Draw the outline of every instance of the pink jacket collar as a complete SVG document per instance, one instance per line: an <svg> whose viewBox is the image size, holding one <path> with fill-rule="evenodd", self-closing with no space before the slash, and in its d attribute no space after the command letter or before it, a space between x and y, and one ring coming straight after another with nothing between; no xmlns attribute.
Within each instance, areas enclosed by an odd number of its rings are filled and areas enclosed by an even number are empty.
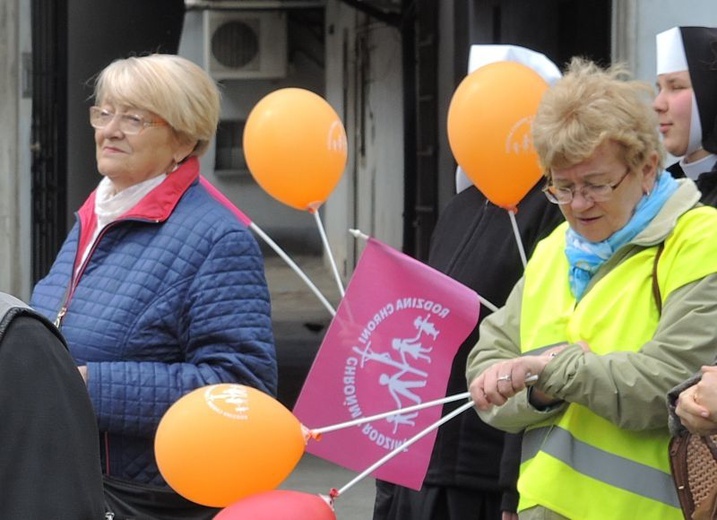
<svg viewBox="0 0 717 520"><path fill-rule="evenodd" d="M165 221L171 214L182 196L193 182L199 177L199 160L195 157L190 157L176 170L168 175L166 179L154 189L135 206L119 218L122 219L138 219L159 222ZM96 190L90 194L77 213L80 224L80 233L78 247L78 251L84 251L87 247L97 225L97 219L94 211Z"/></svg>

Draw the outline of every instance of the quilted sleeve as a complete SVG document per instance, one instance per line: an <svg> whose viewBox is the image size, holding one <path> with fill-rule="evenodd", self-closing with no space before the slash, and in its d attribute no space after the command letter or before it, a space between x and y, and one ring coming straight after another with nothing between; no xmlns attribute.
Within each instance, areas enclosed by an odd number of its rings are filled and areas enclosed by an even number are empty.
<svg viewBox="0 0 717 520"><path fill-rule="evenodd" d="M220 383L236 383L251 386L275 396L277 387L277 365L271 325L270 298L264 272L263 259L257 243L248 230L235 228L214 241L208 253L199 265L193 277L186 284L160 289L178 295L166 295L161 301L183 301L174 308L153 309L160 314L167 313L167 322L176 328L177 339L183 351L183 360L175 362L129 361L88 362L89 377L88 386L97 413L100 431L145 437L152 436L161 418L171 404L187 393L201 386Z"/></svg>

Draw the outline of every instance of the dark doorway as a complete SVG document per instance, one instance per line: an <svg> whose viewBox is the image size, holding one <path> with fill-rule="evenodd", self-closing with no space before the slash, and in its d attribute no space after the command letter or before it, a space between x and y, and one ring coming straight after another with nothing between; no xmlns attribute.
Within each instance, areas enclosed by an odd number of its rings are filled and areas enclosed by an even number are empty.
<svg viewBox="0 0 717 520"><path fill-rule="evenodd" d="M467 49L471 43L499 43L521 45L543 53L554 61L561 69L574 55L581 55L605 64L610 63L611 49L611 1L607 0L476 0L472 5L462 5L466 10L467 19L473 21L466 35L468 39L457 49L462 49L465 54L462 64L464 68L467 61ZM456 2L457 9L461 9L461 2Z"/></svg>
<svg viewBox="0 0 717 520"><path fill-rule="evenodd" d="M66 0L48 2L41 0L33 0L31 7L32 41L33 52L32 59L33 78L32 83L32 208L31 212L32 228L32 280L33 284L46 272L64 238L66 213L67 135L62 130L67 119L67 108L63 102L66 96L66 33Z"/></svg>
<svg viewBox="0 0 717 520"><path fill-rule="evenodd" d="M59 0L52 2L34 0L32 4L33 60L33 237L33 284L47 272L73 220L71 216L99 181L95 166L93 134L88 119L93 76L113 60L135 54L155 52L177 53L185 11L184 0L126 0L119 2L112 0Z"/></svg>
<svg viewBox="0 0 717 520"><path fill-rule="evenodd" d="M442 27L453 26L452 51L439 53L438 60L452 60L453 78L438 75L438 64L431 74L443 83L442 93L452 93L466 75L470 44L511 44L523 46L545 54L562 69L572 56L580 55L608 65L611 59L611 30L612 2L608 0L453 0L451 9L444 10L454 15L449 24L443 23ZM425 160L425 150L446 147L445 122L439 113L432 123L442 138L430 147L425 140L425 134L412 131L418 127L416 121L423 120L423 128L427 125L426 117L437 114L434 109L428 110L415 94L419 89L421 78L415 70L406 77L406 96L414 96L413 102L407 106L406 117L414 120L406 134L406 199L404 225L404 251L420 259L426 259L427 248L440 206L437 193L432 199L426 196L434 186L438 193L451 195L455 191L452 172L438 170L447 168L444 160L428 175L416 176L416 165ZM411 38L404 44L407 50L404 59L424 66L432 62L428 58L435 53L434 47L420 45L421 40L410 31L404 30L404 38ZM420 29L421 18L411 13L415 17L412 26ZM448 168L456 169L454 161Z"/></svg>

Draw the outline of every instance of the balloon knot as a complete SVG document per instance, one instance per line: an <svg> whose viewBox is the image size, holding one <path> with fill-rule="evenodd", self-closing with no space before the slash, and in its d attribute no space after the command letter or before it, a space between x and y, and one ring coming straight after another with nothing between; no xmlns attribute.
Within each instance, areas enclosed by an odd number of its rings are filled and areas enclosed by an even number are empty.
<svg viewBox="0 0 717 520"><path fill-rule="evenodd" d="M330 507L333 512L334 508L334 506L333 508L334 503L333 499L327 495L321 494L317 495Z"/></svg>
<svg viewBox="0 0 717 520"><path fill-rule="evenodd" d="M320 441L322 437L322 434L310 429L303 425L301 425L302 433L306 444L311 439L316 441Z"/></svg>
<svg viewBox="0 0 717 520"><path fill-rule="evenodd" d="M339 490L335 488L331 488L331 489L329 492L329 496L333 502L334 499L338 498L339 494Z"/></svg>

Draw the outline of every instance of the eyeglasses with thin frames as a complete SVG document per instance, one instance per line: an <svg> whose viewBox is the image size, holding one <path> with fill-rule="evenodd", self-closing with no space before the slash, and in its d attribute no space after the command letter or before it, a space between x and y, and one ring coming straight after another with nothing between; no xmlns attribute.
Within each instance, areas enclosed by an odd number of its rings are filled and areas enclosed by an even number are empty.
<svg viewBox="0 0 717 520"><path fill-rule="evenodd" d="M121 132L128 135L134 135L138 134L146 128L157 126L164 126L168 124L165 120L147 120L141 115L130 113L116 113L109 110L96 106L90 107L90 123L93 128L98 129L102 129L108 126L114 121L115 117L119 117L118 127Z"/></svg>
<svg viewBox="0 0 717 520"><path fill-rule="evenodd" d="M564 205L568 204L572 202L577 191L585 199L592 202L605 202L611 199L613 193L620 185L630 172L628 167L626 171L618 181L612 184L584 185L578 189L574 188L560 188L548 183L542 190L549 201L555 204Z"/></svg>

